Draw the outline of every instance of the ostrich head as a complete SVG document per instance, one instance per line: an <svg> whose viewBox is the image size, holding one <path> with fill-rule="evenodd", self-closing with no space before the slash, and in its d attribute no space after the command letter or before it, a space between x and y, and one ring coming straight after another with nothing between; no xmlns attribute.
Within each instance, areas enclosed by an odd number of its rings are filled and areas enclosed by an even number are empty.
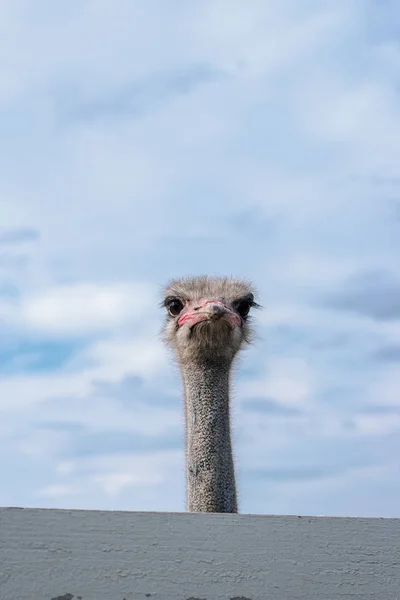
<svg viewBox="0 0 400 600"><path fill-rule="evenodd" d="M249 283L235 278L199 276L171 281L165 290L163 304L167 311L167 320L164 332L165 341L173 348L181 365L192 363L209 363L230 364L243 344L251 340L250 309L258 306L254 300L254 289Z"/></svg>

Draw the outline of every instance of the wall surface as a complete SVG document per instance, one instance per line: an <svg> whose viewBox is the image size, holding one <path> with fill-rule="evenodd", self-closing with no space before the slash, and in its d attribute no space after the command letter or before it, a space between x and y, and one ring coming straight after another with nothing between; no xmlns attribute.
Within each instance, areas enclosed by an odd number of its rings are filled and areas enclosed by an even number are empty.
<svg viewBox="0 0 400 600"><path fill-rule="evenodd" d="M327 518L319 517L143 513L3 508L0 512L0 600L273 600L400 600L400 519Z"/></svg>

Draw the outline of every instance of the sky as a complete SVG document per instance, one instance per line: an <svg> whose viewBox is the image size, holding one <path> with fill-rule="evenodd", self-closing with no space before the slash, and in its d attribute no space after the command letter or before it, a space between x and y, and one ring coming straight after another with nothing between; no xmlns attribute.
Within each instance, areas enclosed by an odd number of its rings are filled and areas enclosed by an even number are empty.
<svg viewBox="0 0 400 600"><path fill-rule="evenodd" d="M255 314L256 339L235 370L232 403L232 423L240 509L241 513L400 517L400 76L399 9L395 0L268 0L135 1L129 0L3 0L0 7L0 364L0 506L167 511L185 511L183 403L179 375L159 336L164 316L159 306L161 289L171 277L204 274L243 277L254 281L262 309Z"/></svg>

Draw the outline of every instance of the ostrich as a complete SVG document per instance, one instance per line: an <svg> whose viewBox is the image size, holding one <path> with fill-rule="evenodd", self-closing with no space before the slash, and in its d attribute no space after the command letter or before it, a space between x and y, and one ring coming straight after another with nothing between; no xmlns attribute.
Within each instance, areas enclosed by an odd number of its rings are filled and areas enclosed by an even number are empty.
<svg viewBox="0 0 400 600"><path fill-rule="evenodd" d="M229 386L231 369L234 359L242 345L249 342L251 334L249 312L252 307L259 307L254 300L254 289L248 282L230 278L201 276L174 280L166 287L162 304L166 309L167 317L164 332L164 340L173 350L179 366L183 383L185 403L187 510L191 512L215 512L234 513L238 512L234 467L231 444Z"/></svg>

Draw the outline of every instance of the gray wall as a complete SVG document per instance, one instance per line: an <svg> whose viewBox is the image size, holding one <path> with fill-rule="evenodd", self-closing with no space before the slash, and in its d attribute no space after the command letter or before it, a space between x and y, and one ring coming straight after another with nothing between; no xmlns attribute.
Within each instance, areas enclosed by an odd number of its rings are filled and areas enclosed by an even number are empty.
<svg viewBox="0 0 400 600"><path fill-rule="evenodd" d="M0 514L0 600L233 600L343 600L400 600L400 519L327 518L317 517L141 513L2 508Z"/></svg>

